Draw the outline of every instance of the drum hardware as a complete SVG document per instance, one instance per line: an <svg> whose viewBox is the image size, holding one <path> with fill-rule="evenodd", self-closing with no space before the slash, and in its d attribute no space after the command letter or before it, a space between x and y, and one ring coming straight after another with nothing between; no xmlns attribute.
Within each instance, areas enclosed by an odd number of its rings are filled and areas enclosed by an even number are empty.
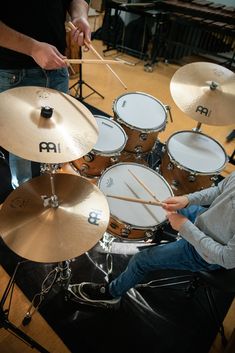
<svg viewBox="0 0 235 353"><path fill-rule="evenodd" d="M165 105L165 108L168 113L170 117L170 121L173 122L173 118L171 112L171 107L169 105ZM165 128L164 129L165 131Z"/></svg>
<svg viewBox="0 0 235 353"><path fill-rule="evenodd" d="M196 121L210 125L229 125L234 123L235 95L235 73L226 68L213 63L205 62L195 62L183 66L175 72L171 80L170 87L171 94L177 106L186 114Z"/></svg>
<svg viewBox="0 0 235 353"><path fill-rule="evenodd" d="M90 153L86 154L83 158L86 162L90 162L94 160L94 156Z"/></svg>
<svg viewBox="0 0 235 353"><path fill-rule="evenodd" d="M82 157L92 149L98 138L98 128L96 120L91 112L80 102L69 95L52 89L40 87L28 86L9 89L0 95L0 114L1 136L1 144L5 149L18 156L35 162L44 163L64 163ZM45 111L49 111L50 117L45 117ZM47 107L43 112L41 107Z"/></svg>
<svg viewBox="0 0 235 353"><path fill-rule="evenodd" d="M136 146L135 149L135 153L138 155L142 154L143 152L142 146Z"/></svg>
<svg viewBox="0 0 235 353"><path fill-rule="evenodd" d="M18 262L12 275L3 294L2 298L0 302L0 328L3 328L14 335L16 337L32 348L36 348L39 352L44 353L50 353L46 349L33 339L24 332L17 327L12 323L8 319L10 311L11 299L7 308L4 308L7 299L9 294L11 298L13 291L15 282L15 278L20 265L28 261L24 261Z"/></svg>
<svg viewBox="0 0 235 353"><path fill-rule="evenodd" d="M142 141L146 141L147 139L147 134L146 133L142 133L139 135L139 139Z"/></svg>
<svg viewBox="0 0 235 353"><path fill-rule="evenodd" d="M119 159L117 156L113 156L115 157L111 157L110 160L112 164L118 163Z"/></svg>
<svg viewBox="0 0 235 353"><path fill-rule="evenodd" d="M69 91L70 93L73 97L82 101L91 96L91 95L96 93L99 96L103 99L104 99L104 96L96 90L90 85L83 80L82 73L82 63L78 64L79 68L78 73L78 77L79 77L77 81L69 87ZM84 85L89 88L92 92L86 96L84 98L83 93L83 85ZM79 59L82 59L82 48L80 47L78 47L78 53ZM72 92L75 91L75 92L73 96Z"/></svg>
<svg viewBox="0 0 235 353"><path fill-rule="evenodd" d="M35 294L31 302L22 322L23 325L25 326L29 324L31 320L33 315L38 311L39 307L45 298L45 296L49 294L50 290L51 291L55 284L57 284L64 289L67 289L70 281L71 275L71 270L69 266L69 261L65 261L58 263L58 264L54 269L50 271L43 281L41 286L41 290L39 293Z"/></svg>
<svg viewBox="0 0 235 353"><path fill-rule="evenodd" d="M188 177L189 182L195 182L196 178L196 176L192 174L191 173Z"/></svg>

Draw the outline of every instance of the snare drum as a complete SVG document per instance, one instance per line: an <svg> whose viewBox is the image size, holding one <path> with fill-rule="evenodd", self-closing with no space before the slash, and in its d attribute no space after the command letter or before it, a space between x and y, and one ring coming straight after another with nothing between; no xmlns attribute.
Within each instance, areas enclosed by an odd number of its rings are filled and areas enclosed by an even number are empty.
<svg viewBox="0 0 235 353"><path fill-rule="evenodd" d="M114 115L117 121L122 125L128 136L128 140L125 147L125 151L133 153L142 153L150 151L152 149L160 131L165 129L167 118L167 112L165 106L158 100L152 96L145 93L137 92L131 92L120 96L114 101L113 108Z"/></svg>
<svg viewBox="0 0 235 353"><path fill-rule="evenodd" d="M115 121L107 117L96 115L95 116L98 125L99 131L98 141L91 152L79 159L72 162L75 168L77 168L81 175L91 177L100 176L103 171L104 170L113 164L119 162L119 157L126 144L127 138L126 134L122 127Z"/></svg>
<svg viewBox="0 0 235 353"><path fill-rule="evenodd" d="M153 200L153 199L138 181L133 177L132 173L147 186L156 197L158 199L162 201L173 195L172 189L160 174L145 166L134 163L119 163L108 168L99 179L98 186L105 195L112 195L144 199L145 200ZM128 240L141 240L152 236L153 232L159 228L166 220L166 213L161 207L116 199L107 196L110 210L110 222L108 228L108 232L113 235Z"/></svg>
<svg viewBox="0 0 235 353"><path fill-rule="evenodd" d="M160 168L161 173L171 186L175 195L180 195L200 190L214 185L219 173L225 168L228 158L224 149L216 140L198 131L181 131L173 134L168 140L166 144L166 149L163 155Z"/></svg>

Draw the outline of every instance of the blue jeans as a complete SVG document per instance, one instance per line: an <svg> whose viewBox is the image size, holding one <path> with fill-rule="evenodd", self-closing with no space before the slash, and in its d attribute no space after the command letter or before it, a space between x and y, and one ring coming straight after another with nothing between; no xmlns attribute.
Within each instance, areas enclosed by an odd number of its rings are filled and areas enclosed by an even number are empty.
<svg viewBox="0 0 235 353"><path fill-rule="evenodd" d="M197 252L193 246L184 239L181 239L176 241L161 245L151 246L135 254L131 259L126 269L114 280L109 284L109 292L114 297L118 297L122 295L131 288L140 283L149 272L160 269L165 269L186 270L194 272L201 270L214 270L221 267L218 265L207 263ZM205 208L198 206L191 206L179 211L179 213L184 214L190 221L194 222L197 215L205 211Z"/></svg>
<svg viewBox="0 0 235 353"><path fill-rule="evenodd" d="M67 68L63 68L55 70L44 70L40 68L33 68L31 69L0 69L0 93L9 89L22 86L32 86L45 87L55 89L68 94L69 86L69 77ZM32 178L31 161L20 158L20 157L10 153L9 156L9 163L11 171L12 177L12 184L14 188L27 180Z"/></svg>

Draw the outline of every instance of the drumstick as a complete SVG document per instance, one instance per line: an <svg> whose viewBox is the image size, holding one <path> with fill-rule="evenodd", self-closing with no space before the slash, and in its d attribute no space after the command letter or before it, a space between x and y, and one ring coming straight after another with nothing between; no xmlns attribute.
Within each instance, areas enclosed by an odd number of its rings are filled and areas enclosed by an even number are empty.
<svg viewBox="0 0 235 353"><path fill-rule="evenodd" d="M128 169L129 172L136 180L148 193L149 195L153 197L153 199L157 200L156 201L161 203L159 199L158 200L154 193L152 193L152 191L143 183L144 182L140 180L132 171Z"/></svg>
<svg viewBox="0 0 235 353"><path fill-rule="evenodd" d="M91 50L97 57L103 61L104 61L103 57L98 53L92 45L87 43L88 42L84 42L87 47L91 49ZM122 81L119 77L107 63L106 65L107 67L119 81L124 87L126 90L127 88L127 87ZM70 21L68 21L67 24L70 29L76 29L76 28L72 22Z"/></svg>
<svg viewBox="0 0 235 353"><path fill-rule="evenodd" d="M159 221L155 214L150 210L148 205L142 204L145 209L153 218L158 224L159 222ZM125 182L125 184L127 187L131 192L137 199L141 199L140 198L136 192L131 188L129 184Z"/></svg>
<svg viewBox="0 0 235 353"><path fill-rule="evenodd" d="M128 197L122 196L110 195L106 195L106 197L109 197L122 200L126 201L139 203L144 204L156 206L158 206L162 207L163 205L163 203L155 201L141 199Z"/></svg>
<svg viewBox="0 0 235 353"><path fill-rule="evenodd" d="M70 64L79 64L83 63L94 64L108 64L106 63L115 64L121 64L125 63L123 61L109 60L103 60L103 61L95 59L65 59L66 62Z"/></svg>

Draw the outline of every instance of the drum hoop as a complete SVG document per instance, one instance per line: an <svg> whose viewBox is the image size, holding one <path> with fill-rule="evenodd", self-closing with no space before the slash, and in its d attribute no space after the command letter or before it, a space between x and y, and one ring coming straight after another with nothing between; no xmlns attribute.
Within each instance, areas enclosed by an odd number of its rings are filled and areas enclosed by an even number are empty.
<svg viewBox="0 0 235 353"><path fill-rule="evenodd" d="M138 225L132 224L129 223L115 216L110 212L110 218L113 218L117 223L127 225L132 229L130 230L156 230L156 229L167 221L167 219L161 222L156 225L149 226L143 227Z"/></svg>
<svg viewBox="0 0 235 353"><path fill-rule="evenodd" d="M164 179L164 177L154 170L144 165L141 165L137 163L132 162L128 163L124 162L119 162L121 163L117 163L107 168L102 174L99 179L99 180L97 185L99 189L100 187L101 180L104 175L107 172L113 168L118 166L121 165L134 165L138 166L142 168L148 169L160 178L164 183L167 187L170 193L170 196L174 196L174 194L172 188L171 188L169 183ZM118 218L111 213L111 210L110 212L111 216L117 221L119 220L123 224L127 224L131 226L132 228L130 229L138 229L142 230L146 229L147 230L151 230L151 229L155 230L161 225L165 223L167 219L161 222L156 225L154 225L143 227L133 224L128 223L122 219Z"/></svg>
<svg viewBox="0 0 235 353"><path fill-rule="evenodd" d="M142 133L148 133L155 132L159 131L159 132L164 130L166 125L164 124L161 125L157 127L153 128L140 128L133 125L129 124L123 120L118 116L117 117L117 121L121 123L126 126L132 130L134 130L138 131ZM165 121L166 123L166 120Z"/></svg>
<svg viewBox="0 0 235 353"><path fill-rule="evenodd" d="M121 95L118 96L113 102L112 109L115 114L116 114L117 120L117 121L121 121L123 124L132 129L134 129L144 133L144 132L148 132L161 131L165 128L167 120L167 112L166 108L161 101L157 99L153 96L149 94L139 91L132 91L134 92L125 93ZM119 115L116 108L118 100L122 97L125 96L130 95L133 94L140 94L151 98L155 101L157 102L161 105L163 109L165 114L165 118L163 123L159 126L154 127L152 128L148 128L148 129L136 127L133 125L126 123L128 122L123 121L121 117Z"/></svg>
<svg viewBox="0 0 235 353"><path fill-rule="evenodd" d="M213 138L201 132L197 131L185 130L181 130L183 131L178 131L172 134L168 139L165 145L166 145L167 149L167 153L170 159L170 163L171 161L177 168L182 169L189 172L194 175L204 175L206 176L211 175L215 175L220 173L225 167L229 160L229 158L225 150L221 144ZM185 132L196 133L201 135L207 137L215 142L221 149L224 153L225 160L223 165L219 168L216 170L212 172L202 172L196 171L181 164L174 158L170 152L168 147L170 139L175 135L182 133L180 132Z"/></svg>

